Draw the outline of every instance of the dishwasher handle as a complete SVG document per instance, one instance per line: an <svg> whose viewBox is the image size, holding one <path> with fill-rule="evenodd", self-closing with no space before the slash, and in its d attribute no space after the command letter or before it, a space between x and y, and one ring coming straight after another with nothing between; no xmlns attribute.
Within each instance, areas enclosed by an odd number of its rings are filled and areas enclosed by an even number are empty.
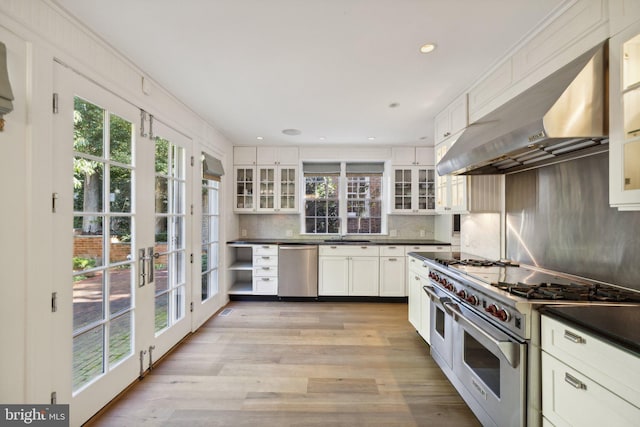
<svg viewBox="0 0 640 427"><path fill-rule="evenodd" d="M295 245L291 246L279 246L280 251L281 250L305 250L317 248L317 245Z"/></svg>

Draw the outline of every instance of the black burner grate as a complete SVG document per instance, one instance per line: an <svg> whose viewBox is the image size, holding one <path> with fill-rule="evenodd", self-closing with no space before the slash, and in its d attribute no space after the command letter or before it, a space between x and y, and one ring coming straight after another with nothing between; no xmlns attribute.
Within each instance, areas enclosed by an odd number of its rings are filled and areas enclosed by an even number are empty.
<svg viewBox="0 0 640 427"><path fill-rule="evenodd" d="M640 293L625 290L609 286L596 284L591 285L587 284L571 283L562 284L552 283L528 284L520 282L515 284L503 282L492 283L492 285L500 289L522 298L542 300L591 301L614 302L640 302Z"/></svg>

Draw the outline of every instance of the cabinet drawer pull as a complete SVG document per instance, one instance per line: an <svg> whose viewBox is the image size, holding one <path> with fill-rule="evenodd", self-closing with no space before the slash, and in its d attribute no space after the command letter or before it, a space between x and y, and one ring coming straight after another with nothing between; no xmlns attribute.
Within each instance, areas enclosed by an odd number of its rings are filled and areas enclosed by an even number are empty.
<svg viewBox="0 0 640 427"><path fill-rule="evenodd" d="M581 381L570 374L569 373L565 373L565 379L564 377L565 382L566 382L575 388L578 389L586 390L587 388L586 384Z"/></svg>
<svg viewBox="0 0 640 427"><path fill-rule="evenodd" d="M337 246L330 246L331 249L337 249Z"/></svg>
<svg viewBox="0 0 640 427"><path fill-rule="evenodd" d="M262 278L262 281L269 281L272 279L268 278L264 277L266 278Z"/></svg>
<svg viewBox="0 0 640 427"><path fill-rule="evenodd" d="M269 270L272 268L268 267L262 267L262 270Z"/></svg>
<svg viewBox="0 0 640 427"><path fill-rule="evenodd" d="M270 257L268 256L262 256L262 259L265 260L270 260Z"/></svg>
<svg viewBox="0 0 640 427"><path fill-rule="evenodd" d="M268 249L271 247L267 245L266 245L261 247L264 249Z"/></svg>
<svg viewBox="0 0 640 427"><path fill-rule="evenodd" d="M397 261L397 258L389 258L388 261Z"/></svg>
<svg viewBox="0 0 640 427"><path fill-rule="evenodd" d="M390 246L389 249L396 249L396 247L394 246Z"/></svg>
<svg viewBox="0 0 640 427"><path fill-rule="evenodd" d="M367 246L361 246L361 249L367 249Z"/></svg>
<svg viewBox="0 0 640 427"><path fill-rule="evenodd" d="M585 343L586 343L586 340L580 336L571 332L572 331L566 330L565 330L564 334L564 338L574 343L580 344Z"/></svg>

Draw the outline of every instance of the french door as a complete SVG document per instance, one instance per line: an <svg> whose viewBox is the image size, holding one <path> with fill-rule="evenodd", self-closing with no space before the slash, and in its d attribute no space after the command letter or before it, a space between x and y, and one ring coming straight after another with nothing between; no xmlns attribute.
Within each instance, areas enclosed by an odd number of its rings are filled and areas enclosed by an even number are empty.
<svg viewBox="0 0 640 427"><path fill-rule="evenodd" d="M189 332L190 321L187 303L190 299L188 262L186 252L190 217L186 212L190 202L187 162L190 157L190 140L159 123L154 126L158 136L150 137L149 121L142 122L140 109L57 63L54 67L54 85L57 101L53 122L56 146L54 150L54 243L52 254L56 265L53 277L56 311L53 317L53 358L55 366L52 381L58 403L71 403L71 425L80 425L149 368L150 364L174 345Z"/></svg>

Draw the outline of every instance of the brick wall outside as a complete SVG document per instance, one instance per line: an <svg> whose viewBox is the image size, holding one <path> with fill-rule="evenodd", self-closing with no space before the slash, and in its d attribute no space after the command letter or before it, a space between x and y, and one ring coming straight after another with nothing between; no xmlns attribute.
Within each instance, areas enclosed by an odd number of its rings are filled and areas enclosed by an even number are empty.
<svg viewBox="0 0 640 427"><path fill-rule="evenodd" d="M99 235L92 236L80 235L74 237L74 251L73 256L76 257L86 258L99 260L102 259L102 248L103 236ZM114 262L118 260L123 261L131 251L131 242L111 242L110 247L110 261ZM166 244L158 244L154 250L162 252L166 251ZM161 256L156 261L156 263L162 263L166 264L166 256Z"/></svg>

